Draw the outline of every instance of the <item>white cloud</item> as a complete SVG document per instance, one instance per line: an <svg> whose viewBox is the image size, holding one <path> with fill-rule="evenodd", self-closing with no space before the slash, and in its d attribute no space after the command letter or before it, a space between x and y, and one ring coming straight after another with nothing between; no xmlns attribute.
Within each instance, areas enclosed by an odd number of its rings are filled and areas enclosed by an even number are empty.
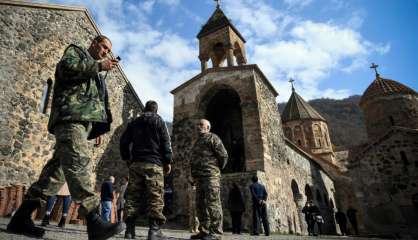
<svg viewBox="0 0 418 240"><path fill-rule="evenodd" d="M246 46L249 54L249 62L258 64L279 91L279 101L287 101L290 95L291 89L287 80L290 76L297 80L298 92L307 99L324 97L343 98L349 96L350 91L346 89L321 89L319 84L328 77L331 72L340 71L347 74L367 65L367 59L372 53L385 54L391 49L389 44L372 43L364 39L358 30L362 25L365 13L359 10L353 13L351 19L343 25L339 25L332 22L316 22L292 15L288 12L275 9L270 6L264 1L257 1L257 8L253 7L256 2L252 0L236 0L227 2L228 11L229 15L239 27L248 30L242 34L249 39ZM284 0L284 4L289 4L289 8L301 8L308 5L313 1L295 0Z"/></svg>
<svg viewBox="0 0 418 240"><path fill-rule="evenodd" d="M175 6L179 5L180 1L181 0L156 0L160 3L166 4L168 5Z"/></svg>
<svg viewBox="0 0 418 240"><path fill-rule="evenodd" d="M352 94L348 89L321 88L322 82L332 73L348 74L368 64L368 58L372 53L385 54L390 51L390 43L373 43L365 39L359 31L363 23L365 13L361 11L353 12L351 18L342 24L337 24L331 21L325 22L316 22L287 11L308 6L312 0L284 0L290 9L280 10L263 0L225 0L222 4L222 8L237 28L247 40L246 46L249 63L257 63L279 92L279 101L287 101L290 95L291 89L287 81L289 77L295 78L297 91L307 100L320 97L343 98ZM183 21L169 23L162 18L156 19L154 24L150 22L150 16L156 4L168 5L168 11L175 11L192 20L201 24L207 21L187 8L178 0L150 0L127 3L122 0L85 1L77 0L69 0L73 3L85 5L92 11L103 33L111 38L115 53L123 55L122 65L130 81L143 101L153 99L159 102L161 115L167 120L172 120L173 100L170 91L199 72L198 45L196 39L186 39L176 32L174 26L181 26ZM165 25L169 27L170 31L160 31L151 27ZM330 0L341 4L336 7L341 7L343 3L339 0Z"/></svg>
<svg viewBox="0 0 418 240"><path fill-rule="evenodd" d="M313 1L311 0L284 0L284 3L290 8L302 8L308 5Z"/></svg>
<svg viewBox="0 0 418 240"><path fill-rule="evenodd" d="M270 37L276 35L284 26L281 25L279 20L284 16L281 13L273 8L267 4L262 0L249 0L245 1L241 0L226 1L225 4L226 14L230 17L238 22L238 29L246 35L254 35L261 38L266 37ZM254 8L255 5L258 8Z"/></svg>
<svg viewBox="0 0 418 240"><path fill-rule="evenodd" d="M198 53L196 49L192 48L186 40L182 38L175 34L171 35L172 34L165 34L159 43L150 48L145 51L146 55L155 58L159 59L165 63L168 67L175 68L182 68L189 64L197 61L197 57Z"/></svg>
<svg viewBox="0 0 418 240"><path fill-rule="evenodd" d="M121 63L124 71L140 98L144 103L151 99L156 100L159 104L159 112L165 120L172 121L173 99L170 91L194 75L198 73L197 44L192 40L183 38L177 33L157 30L152 27L148 15L153 11L154 5L160 3L173 7L179 5L179 1L175 0L155 0L139 1L132 3L125 3L121 0L84 1L78 0L71 0L70 4L84 4L93 13L102 33L108 36L112 41L113 48L112 51L117 55L121 54L123 59ZM161 19L161 24L165 23ZM195 67L192 63L196 63Z"/></svg>

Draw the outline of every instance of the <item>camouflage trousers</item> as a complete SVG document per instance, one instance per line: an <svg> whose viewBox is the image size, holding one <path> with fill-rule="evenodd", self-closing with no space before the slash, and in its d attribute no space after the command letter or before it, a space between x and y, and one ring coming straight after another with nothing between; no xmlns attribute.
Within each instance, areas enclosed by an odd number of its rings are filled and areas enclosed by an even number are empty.
<svg viewBox="0 0 418 240"><path fill-rule="evenodd" d="M223 216L221 200L220 195L220 177L207 178L209 177L202 177L200 178L195 178L196 182L196 205L197 215L200 222L199 231L208 234L221 237L219 236L223 234L222 224L223 226Z"/></svg>
<svg viewBox="0 0 418 240"><path fill-rule="evenodd" d="M55 150L53 156L43 168L38 181L32 184L27 193L25 198L29 200L37 200L43 202L50 196L55 195L66 181L68 185L73 201L80 203L79 215L84 216L89 212L95 209L99 206L99 197L95 194L91 178L93 172L91 163L90 152L88 146L87 137L91 129L91 122L79 123L70 122L58 124L55 128L55 135L56 141Z"/></svg>
<svg viewBox="0 0 418 240"><path fill-rule="evenodd" d="M164 190L164 181L163 168L157 164L144 162L133 162L129 167L129 181L126 194L125 212L127 217L134 217L146 213L148 218L157 220L160 224L164 224L166 220L165 216L163 214L164 202L163 198Z"/></svg>

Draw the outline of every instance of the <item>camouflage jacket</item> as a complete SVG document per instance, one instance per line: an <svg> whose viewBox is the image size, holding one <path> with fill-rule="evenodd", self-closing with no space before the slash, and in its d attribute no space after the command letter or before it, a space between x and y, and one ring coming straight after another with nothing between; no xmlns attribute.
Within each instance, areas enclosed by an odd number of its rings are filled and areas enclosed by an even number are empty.
<svg viewBox="0 0 418 240"><path fill-rule="evenodd" d="M191 173L193 178L204 177L220 177L220 170L224 168L227 162L228 156L227 151L226 151L220 138L216 134L212 133L206 133L202 134L199 134L199 136L192 148L191 155Z"/></svg>
<svg viewBox="0 0 418 240"><path fill-rule="evenodd" d="M104 124L109 123L105 131L110 129L111 116L108 104L107 90L103 79L99 74L99 63L89 54L87 50L71 44L65 51L63 56L58 64L56 68L54 90L50 116L48 126L49 133L54 133L54 129L57 123L65 121L84 121L93 122L93 128L94 136L89 136L89 139L96 137L104 132L101 130L99 134L95 127L100 123Z"/></svg>

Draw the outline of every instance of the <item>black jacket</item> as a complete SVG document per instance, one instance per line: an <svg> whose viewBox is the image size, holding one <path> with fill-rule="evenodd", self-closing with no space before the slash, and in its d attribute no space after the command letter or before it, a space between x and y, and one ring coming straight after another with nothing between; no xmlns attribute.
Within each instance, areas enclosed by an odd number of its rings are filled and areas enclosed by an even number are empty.
<svg viewBox="0 0 418 240"><path fill-rule="evenodd" d="M120 151L122 159L129 162L134 162L138 161L143 162L149 162L161 165L172 164L172 151L170 141L170 137L165 123L161 117L158 114L150 112L146 112L127 125L127 128L120 138Z"/></svg>
<svg viewBox="0 0 418 240"><path fill-rule="evenodd" d="M104 181L101 187L101 201L112 201L113 199L113 185L111 181Z"/></svg>
<svg viewBox="0 0 418 240"><path fill-rule="evenodd" d="M264 186L258 182L254 182L250 187L251 194L252 196L252 200L254 204L259 204L259 201L262 200L266 201L268 196L267 192Z"/></svg>

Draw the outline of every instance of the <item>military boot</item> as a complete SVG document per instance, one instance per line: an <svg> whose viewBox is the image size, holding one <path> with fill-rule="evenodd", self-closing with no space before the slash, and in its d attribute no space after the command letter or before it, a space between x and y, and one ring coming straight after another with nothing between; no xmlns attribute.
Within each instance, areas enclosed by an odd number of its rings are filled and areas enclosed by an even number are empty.
<svg viewBox="0 0 418 240"><path fill-rule="evenodd" d="M48 226L50 222L49 223L50 217L50 215L49 214L45 214L45 215L42 221L41 226Z"/></svg>
<svg viewBox="0 0 418 240"><path fill-rule="evenodd" d="M96 210L95 210L91 212L86 216L87 223L87 227L88 239L91 240L104 240L113 236L123 231L125 227L123 223L117 223L113 224L105 221L97 214Z"/></svg>
<svg viewBox="0 0 418 240"><path fill-rule="evenodd" d="M58 227L63 228L65 227L66 221L66 216L62 216L58 225Z"/></svg>
<svg viewBox="0 0 418 240"><path fill-rule="evenodd" d="M40 201L28 200L24 200L23 202L11 219L7 227L7 231L11 233L25 235L30 237L41 238L44 236L45 230L42 228L35 226L31 218L32 212L36 210L40 205Z"/></svg>
<svg viewBox="0 0 418 240"><path fill-rule="evenodd" d="M126 226L125 237L123 238L128 239L135 239L136 234L135 233L135 227L136 217L132 216L133 217L127 217L125 220Z"/></svg>
<svg viewBox="0 0 418 240"><path fill-rule="evenodd" d="M147 240L166 240L167 238L162 232L161 228L160 230L160 225L158 221L159 220L151 219L150 220L149 229L148 233L148 237Z"/></svg>

